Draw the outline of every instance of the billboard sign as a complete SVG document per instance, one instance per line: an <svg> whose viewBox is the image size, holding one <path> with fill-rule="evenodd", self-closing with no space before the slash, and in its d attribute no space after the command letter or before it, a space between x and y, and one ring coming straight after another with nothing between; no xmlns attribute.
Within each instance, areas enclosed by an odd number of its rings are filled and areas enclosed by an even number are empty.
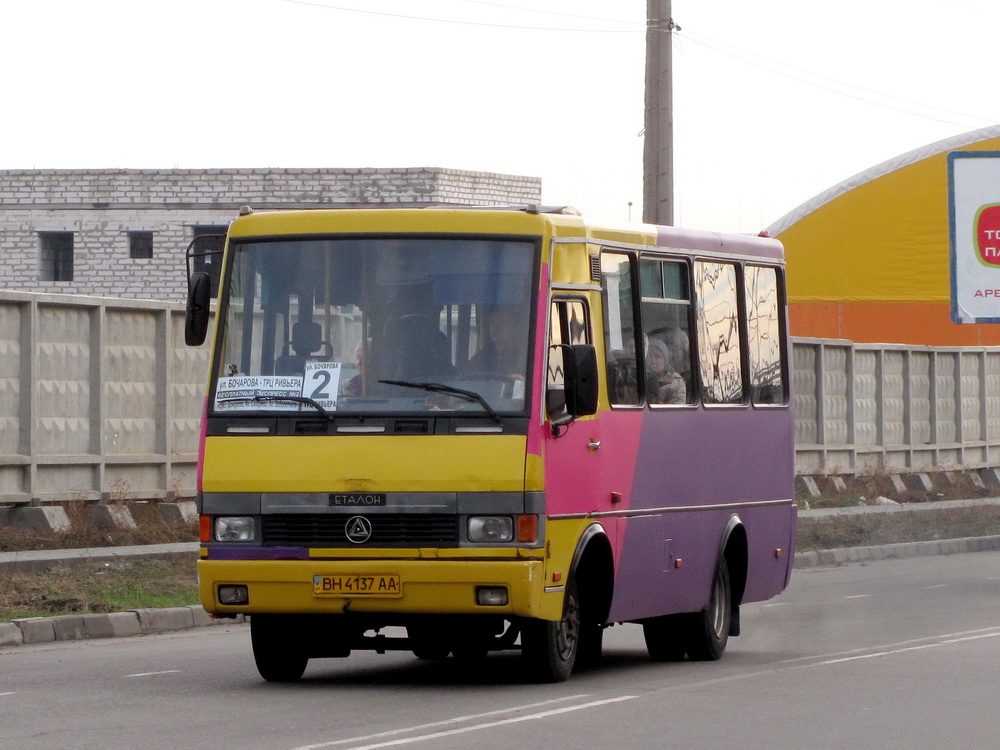
<svg viewBox="0 0 1000 750"><path fill-rule="evenodd" d="M956 323L1000 323L1000 152L956 152L948 154L951 291L951 318Z"/></svg>

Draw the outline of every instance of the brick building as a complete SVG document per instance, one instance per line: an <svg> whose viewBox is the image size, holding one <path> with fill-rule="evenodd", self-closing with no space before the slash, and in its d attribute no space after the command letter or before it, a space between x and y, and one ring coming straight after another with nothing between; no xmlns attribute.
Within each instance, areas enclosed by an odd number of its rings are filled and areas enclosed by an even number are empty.
<svg viewBox="0 0 1000 750"><path fill-rule="evenodd" d="M243 204L258 210L370 206L374 204L416 207L435 205L490 205L540 203L541 183L539 178L436 168L404 168L394 169L24 170L0 170L0 289L181 301L186 293L184 253L193 236L207 232L223 232Z"/></svg>

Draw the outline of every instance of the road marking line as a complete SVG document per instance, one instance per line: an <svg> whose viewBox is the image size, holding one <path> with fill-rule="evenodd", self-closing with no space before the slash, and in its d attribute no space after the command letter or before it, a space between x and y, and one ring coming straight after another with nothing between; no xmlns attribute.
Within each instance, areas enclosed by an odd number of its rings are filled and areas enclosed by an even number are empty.
<svg viewBox="0 0 1000 750"><path fill-rule="evenodd" d="M167 674L179 673L181 670L165 670L152 672L130 674L124 676L129 678L132 677L139 677L154 676L158 675Z"/></svg>
<svg viewBox="0 0 1000 750"><path fill-rule="evenodd" d="M616 698L573 705L501 720L411 737L390 740L382 743L366 745L352 745L350 750L368 750L418 742L525 721L545 718L550 716L618 702L638 697L630 695ZM440 726L452 725L478 719L529 709L539 708L547 705L590 697L584 694L531 704L434 722L427 724L370 735L296 747L292 750L313 750L418 731Z"/></svg>
<svg viewBox="0 0 1000 750"><path fill-rule="evenodd" d="M8 692L0 693L0 697L5 696L14 695L15 693L15 691L10 691L12 692Z"/></svg>
<svg viewBox="0 0 1000 750"><path fill-rule="evenodd" d="M863 594L861 595L856 595L846 596L845 599L855 599L870 598L873 596L869 594Z"/></svg>
<svg viewBox="0 0 1000 750"><path fill-rule="evenodd" d="M1000 631L962 637L952 638L930 643L880 651L822 661L816 665L820 666L900 654L913 651L924 650L941 646L994 637L1000 637Z"/></svg>
<svg viewBox="0 0 1000 750"><path fill-rule="evenodd" d="M882 650L902 648L911 645L917 645L940 641L946 639L960 639L982 635L1000 634L1000 628L993 626L974 630L940 634L940 635L914 639L883 645ZM816 663L815 659L832 659L869 653L870 649L859 648L847 651L830 653L824 655L808 656L782 660L777 663L779 671L788 668L796 669L811 666Z"/></svg>
<svg viewBox="0 0 1000 750"><path fill-rule="evenodd" d="M932 589L936 589L943 588L948 586L948 584L937 584L935 585L925 586L924 588L928 590Z"/></svg>

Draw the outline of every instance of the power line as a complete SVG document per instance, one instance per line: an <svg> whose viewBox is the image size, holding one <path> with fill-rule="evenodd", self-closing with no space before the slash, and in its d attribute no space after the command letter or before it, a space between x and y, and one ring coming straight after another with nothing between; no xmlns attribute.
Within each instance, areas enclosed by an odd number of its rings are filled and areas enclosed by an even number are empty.
<svg viewBox="0 0 1000 750"><path fill-rule="evenodd" d="M320 2L308 0L282 0L285 2L331 10L402 19L470 26L522 30L597 33L645 33L645 26L640 29L581 28L571 27L535 26L473 21L395 13L332 5ZM588 19L592 20L612 20L610 19ZM612 21L616 23L624 23L621 21ZM587 17L575 16L581 18Z"/></svg>
<svg viewBox="0 0 1000 750"><path fill-rule="evenodd" d="M638 31L645 31L645 26L644 22L640 22L609 18L582 15L520 6L510 5L482 0L459 0L457 1L472 4L496 7L513 10L587 20L607 22L631 25L636 26Z"/></svg>
<svg viewBox="0 0 1000 750"><path fill-rule="evenodd" d="M877 100L874 96L895 101L913 107L931 110L947 115L983 122L996 123L997 119L958 112L890 95L831 78L759 56L724 44L700 35L684 32L679 36L702 46L746 63L830 92L878 106L911 115L948 124L969 127L968 122L957 122ZM854 93L826 85L820 81L855 90L863 93Z"/></svg>

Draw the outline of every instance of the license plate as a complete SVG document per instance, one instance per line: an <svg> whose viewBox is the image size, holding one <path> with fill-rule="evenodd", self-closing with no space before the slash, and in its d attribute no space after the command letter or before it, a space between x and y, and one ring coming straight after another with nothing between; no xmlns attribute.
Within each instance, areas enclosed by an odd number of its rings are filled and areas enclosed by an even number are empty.
<svg viewBox="0 0 1000 750"><path fill-rule="evenodd" d="M377 574L359 574L355 575L313 575L314 596L350 597L363 596L392 597L402 597L400 579L399 575Z"/></svg>

